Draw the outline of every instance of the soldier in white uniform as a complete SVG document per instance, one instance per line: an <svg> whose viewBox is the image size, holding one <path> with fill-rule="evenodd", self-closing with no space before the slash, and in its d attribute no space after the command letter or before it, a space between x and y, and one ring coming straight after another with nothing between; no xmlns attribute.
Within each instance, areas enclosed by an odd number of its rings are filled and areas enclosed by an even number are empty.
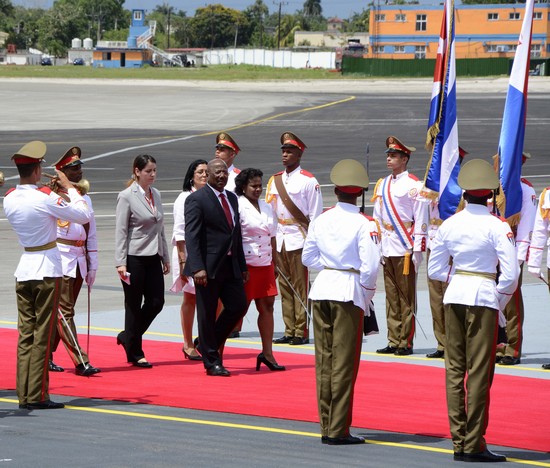
<svg viewBox="0 0 550 468"><path fill-rule="evenodd" d="M228 169L228 181L225 189L234 192L235 186L235 178L240 172L240 170L234 166L234 160L240 151L239 147L231 135L226 132L221 132L216 137L215 158L223 160L226 164Z"/></svg>
<svg viewBox="0 0 550 468"><path fill-rule="evenodd" d="M506 320L506 332L507 342L503 349L499 349L497 353L497 362L501 365L515 365L521 363L521 354L523 339L524 305L521 288L522 284L522 275L520 272L518 286L510 301L505 308L504 313ZM522 200L519 224L515 225L512 229L515 237L517 257L521 273L523 270L523 263L526 261L529 247L531 240L537 207L537 200L536 193L531 183L527 179L521 178ZM528 153L523 152L523 163L532 156Z"/></svg>
<svg viewBox="0 0 550 468"><path fill-rule="evenodd" d="M513 234L507 222L491 214L487 206L487 201L499 184L498 177L490 164L484 160L474 159L463 165L458 177L458 185L465 190L464 198L468 204L463 210L444 221L437 233L432 245L428 268L429 277L436 280L449 282L444 298L445 309L446 343L445 355L447 406L455 460L471 462L491 462L506 461L506 457L493 453L487 449L485 435L489 417L490 389L494 373L497 331L499 312L503 310L517 286L519 271ZM496 281L497 265L500 272L497 286Z"/></svg>
<svg viewBox="0 0 550 468"><path fill-rule="evenodd" d="M46 145L40 141L34 141L25 145L12 157L17 167L20 177L20 184L6 193L4 200L4 210L8 220L15 231L24 250L15 272L18 315L18 333L16 389L21 409L49 409L64 408L63 404L51 401L48 394L49 380L48 360L51 352L50 345L57 321L60 283L63 272L61 258L57 245L57 219L60 218L83 224L90 221L90 212L86 203L62 172L58 172L58 185L66 190L70 201L66 201L46 187L37 188L42 172L40 164L47 150Z"/></svg>
<svg viewBox="0 0 550 468"><path fill-rule="evenodd" d="M391 172L389 176L377 182L372 199L374 203L373 217L380 225L382 236L381 242L384 270L384 281L386 292L386 308L388 335L388 346L376 351L381 354L411 355L413 351L413 341L415 330L416 296L416 275L422 259L422 254L426 249L427 226L428 218L427 204L418 198L422 185L417 177L407 171L407 165L410 157L415 148L406 146L394 136L389 136L386 141L387 165Z"/></svg>
<svg viewBox="0 0 550 468"><path fill-rule="evenodd" d="M296 135L290 132L284 132L281 137L282 160L285 170L272 176L268 183L266 193L266 202L271 204L278 221L276 240L278 260L277 261L279 289L281 295L283 320L285 324L284 336L274 340L275 343L287 343L291 345L301 345L309 343L307 312L308 270L302 263L302 250L310 222L322 212L323 204L318 181L311 173L301 168L300 161L306 146Z"/></svg>
<svg viewBox="0 0 550 468"><path fill-rule="evenodd" d="M433 280L428 277L428 286L431 314L432 312L432 321L434 333L437 343L437 347L436 351L427 354L426 357L431 359L444 357L445 341L445 328L443 298L448 283L445 282ZM440 226L443 222L440 217L438 200L434 200L429 203L428 210L428 231L427 254L428 261L430 256L431 245ZM464 157L469 153L459 146L459 155L461 163Z"/></svg>
<svg viewBox="0 0 550 468"><path fill-rule="evenodd" d="M81 376L90 376L101 371L91 365L87 354L79 344L76 328L74 321L75 307L84 279L89 289L93 286L98 266L98 259L96 225L91 200L81 187L77 185L78 190L88 205L91 212L90 222L84 225L61 219L57 220L57 238L58 248L61 254L63 269L63 278L59 306L63 319L58 320L57 332L52 347L52 359L50 363L50 370L63 369L53 363L53 355L61 339L75 367L75 374ZM82 179L82 165L80 148L75 146L70 148L54 165L57 171L61 171L65 174L71 183L78 184ZM63 193L64 189L60 189L58 193Z"/></svg>
<svg viewBox="0 0 550 468"><path fill-rule="evenodd" d="M335 185L335 193L338 199L337 205L323 213L311 223L302 253L302 259L305 266L320 271L311 289L309 296L312 302L315 343L317 396L318 402L322 443L330 445L364 444L364 438L350 435L354 387L359 366L363 332L363 321L375 292L377 275L380 261L379 249L371 238L372 222L358 210L357 200L364 188L368 188L369 180L364 166L357 161L348 159L337 162L331 172L330 178Z"/></svg>
<svg viewBox="0 0 550 468"><path fill-rule="evenodd" d="M531 242L529 249L528 260L528 271L536 277L541 278L541 266L543 254L546 246L549 245L548 241L550 230L550 187L546 187L543 191L539 199L538 207L536 213ZM547 278L550 278L550 255L547 255ZM543 369L550 370L550 362L542 365Z"/></svg>

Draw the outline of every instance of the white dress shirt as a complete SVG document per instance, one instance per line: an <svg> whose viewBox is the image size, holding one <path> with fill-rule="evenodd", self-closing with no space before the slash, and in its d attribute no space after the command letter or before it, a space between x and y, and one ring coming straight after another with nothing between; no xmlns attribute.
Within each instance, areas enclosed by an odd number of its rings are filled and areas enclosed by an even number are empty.
<svg viewBox="0 0 550 468"><path fill-rule="evenodd" d="M528 265L531 268L540 268L545 247L550 244L549 240L550 226L550 188L546 188L541 194L539 202L539 206L536 212L535 220L533 229L533 233L529 250ZM550 268L550 255L547 255L547 268Z"/></svg>

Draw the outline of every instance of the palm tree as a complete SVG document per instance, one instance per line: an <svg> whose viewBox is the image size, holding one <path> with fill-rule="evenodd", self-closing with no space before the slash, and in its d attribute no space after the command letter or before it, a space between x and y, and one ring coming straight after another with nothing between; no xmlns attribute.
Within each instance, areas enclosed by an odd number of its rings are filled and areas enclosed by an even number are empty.
<svg viewBox="0 0 550 468"><path fill-rule="evenodd" d="M306 0L303 5L303 13L305 17L310 17L321 16L322 12L321 0Z"/></svg>

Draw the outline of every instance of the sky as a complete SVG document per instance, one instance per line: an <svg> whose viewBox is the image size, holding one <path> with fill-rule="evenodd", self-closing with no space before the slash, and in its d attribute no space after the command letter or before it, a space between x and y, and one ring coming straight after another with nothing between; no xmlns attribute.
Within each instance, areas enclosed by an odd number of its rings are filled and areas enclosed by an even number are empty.
<svg viewBox="0 0 550 468"><path fill-rule="evenodd" d="M255 0L126 0L123 6L127 9L141 8L147 10L152 10L158 5L168 3L173 6L176 10L182 10L186 12L188 16L193 16L196 8L204 7L207 4L221 4L229 8L239 10L243 10L254 4ZM342 19L346 19L352 16L355 12L359 13L363 10L368 8L369 1L365 0L321 0L323 15L327 18L336 16ZM12 0L12 3L27 7L50 8L54 0ZM283 6L281 10L283 14L291 14L303 8L304 0L287 0L281 2ZM271 13L278 11L279 3L282 0L263 0Z"/></svg>

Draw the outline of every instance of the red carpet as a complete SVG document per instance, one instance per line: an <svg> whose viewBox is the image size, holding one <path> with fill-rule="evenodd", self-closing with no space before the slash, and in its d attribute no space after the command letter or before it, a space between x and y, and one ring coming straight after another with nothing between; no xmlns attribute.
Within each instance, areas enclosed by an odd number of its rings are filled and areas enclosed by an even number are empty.
<svg viewBox="0 0 550 468"><path fill-rule="evenodd" d="M115 345L115 338L92 336L90 346L93 365L101 368L103 372L89 379L75 376L68 356L64 349L57 350L55 362L67 368L65 373L51 373L50 393L70 396L136 402L195 409L318 422L315 388L314 357L309 355L277 352L277 360L288 368L286 372L270 372L263 365L260 372L255 371L256 350L227 348L223 362L233 375L229 378L215 378L206 376L201 362L182 361L181 344L161 341L147 341L144 347L148 360L156 366L152 369L138 369L125 363L123 350ZM354 427L449 438L445 400L444 371L433 367L395 363L362 362L358 377L354 405ZM492 444L542 451L550 451L550 381L544 380L496 375L491 396L491 417L487 439ZM3 364L0 376L0 389L15 389L16 330L0 329L0 360Z"/></svg>

